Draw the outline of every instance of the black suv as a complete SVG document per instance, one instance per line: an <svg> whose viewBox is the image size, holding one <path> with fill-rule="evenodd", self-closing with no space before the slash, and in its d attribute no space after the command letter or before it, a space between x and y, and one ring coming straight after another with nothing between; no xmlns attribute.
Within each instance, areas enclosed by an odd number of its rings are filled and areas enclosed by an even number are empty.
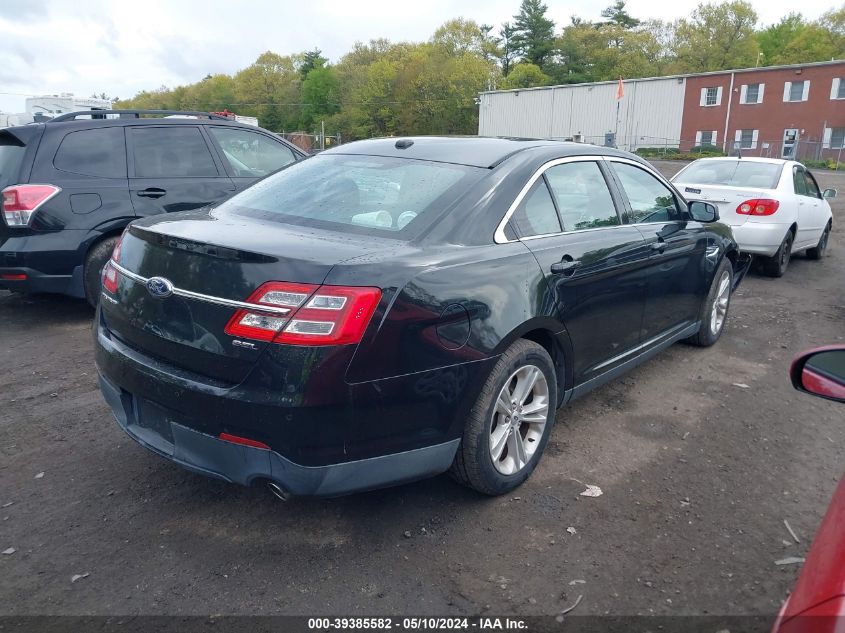
<svg viewBox="0 0 845 633"><path fill-rule="evenodd" d="M210 113L155 110L118 110L62 114L51 121L0 130L0 189L3 195L3 219L0 223L0 287L14 291L61 293L85 298L95 306L100 294L100 274L125 226L136 218L203 207L219 201L255 182L259 178L306 156L301 150L270 132Z"/></svg>

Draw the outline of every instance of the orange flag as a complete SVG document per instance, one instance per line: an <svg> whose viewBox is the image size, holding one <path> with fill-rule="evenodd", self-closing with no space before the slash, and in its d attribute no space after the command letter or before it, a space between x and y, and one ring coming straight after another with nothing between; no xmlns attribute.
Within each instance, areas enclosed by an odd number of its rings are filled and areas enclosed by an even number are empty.
<svg viewBox="0 0 845 633"><path fill-rule="evenodd" d="M621 100L624 96L624 89L622 77L620 77L619 80L618 84L616 97L617 101Z"/></svg>

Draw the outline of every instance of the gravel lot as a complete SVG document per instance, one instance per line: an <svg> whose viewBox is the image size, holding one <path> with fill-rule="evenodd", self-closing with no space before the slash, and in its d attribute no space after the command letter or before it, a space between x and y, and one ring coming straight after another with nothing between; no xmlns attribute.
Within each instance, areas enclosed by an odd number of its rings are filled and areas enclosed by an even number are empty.
<svg viewBox="0 0 845 633"><path fill-rule="evenodd" d="M458 614L555 614L583 595L578 614L775 614L800 568L774 565L775 559L804 555L843 469L843 408L792 391L786 374L790 357L806 347L845 339L845 174L820 174L821 185L839 187L829 256L819 263L796 257L781 281L750 273L734 298L726 332L717 346L704 350L678 344L648 364L561 410L543 461L529 482L510 497L482 498L444 478L340 499L277 501L265 491L227 485L186 472L139 447L119 430L97 391L90 330L92 311L82 302L59 297L18 297L0 291L0 550L16 549L0 558L0 614ZM579 497L586 483L600 486L605 494L596 498ZM801 541L795 544L783 524L786 518ZM680 166L658 164L669 175Z"/></svg>

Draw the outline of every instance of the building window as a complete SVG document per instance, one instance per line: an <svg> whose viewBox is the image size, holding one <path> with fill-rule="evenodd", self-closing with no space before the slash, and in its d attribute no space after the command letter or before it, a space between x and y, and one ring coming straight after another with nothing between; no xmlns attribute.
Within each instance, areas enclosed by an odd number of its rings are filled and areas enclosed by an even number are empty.
<svg viewBox="0 0 845 633"><path fill-rule="evenodd" d="M706 88L702 88L701 93L700 106L716 106L720 105L721 99L721 94L722 90L721 87L708 87Z"/></svg>
<svg viewBox="0 0 845 633"><path fill-rule="evenodd" d="M808 97L810 83L807 79L802 81L785 82L784 89L784 102L797 102L806 101Z"/></svg>
<svg viewBox="0 0 845 633"><path fill-rule="evenodd" d="M763 102L764 84L760 83L755 83L753 84L743 85L741 89L741 97L740 102L743 104L757 104Z"/></svg>
<svg viewBox="0 0 845 633"><path fill-rule="evenodd" d="M696 146L700 147L705 146L715 146L716 142L717 132L714 130L707 131L698 131L696 134Z"/></svg>
<svg viewBox="0 0 845 633"><path fill-rule="evenodd" d="M758 138L758 130L748 129L743 130L736 130L735 143L740 149L756 149Z"/></svg>
<svg viewBox="0 0 845 633"><path fill-rule="evenodd" d="M830 149L845 149L845 127L841 128L832 128L830 138Z"/></svg>
<svg viewBox="0 0 845 633"><path fill-rule="evenodd" d="M832 80L832 84L830 97L832 100L837 99L845 99L845 78L835 78Z"/></svg>

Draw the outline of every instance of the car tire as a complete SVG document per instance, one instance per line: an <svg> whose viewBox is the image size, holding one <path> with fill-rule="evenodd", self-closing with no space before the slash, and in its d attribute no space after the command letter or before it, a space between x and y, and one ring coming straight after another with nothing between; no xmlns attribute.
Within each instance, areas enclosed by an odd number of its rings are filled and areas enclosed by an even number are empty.
<svg viewBox="0 0 845 633"><path fill-rule="evenodd" d="M766 275L777 278L782 277L787 269L791 255L791 251L794 238L791 230L787 232L785 237L774 256L764 259L762 265L763 271Z"/></svg>
<svg viewBox="0 0 845 633"><path fill-rule="evenodd" d="M84 289L86 299L91 306L96 308L98 304L101 291L101 281L102 271L105 265L111 256L115 246L119 242L119 237L111 237L103 240L94 245L89 251L86 257L83 275Z"/></svg>
<svg viewBox="0 0 845 633"><path fill-rule="evenodd" d="M820 239L816 247L810 248L806 251L807 257L812 260L819 260L823 258L826 252L827 247L831 230L831 224L828 223L820 238Z"/></svg>
<svg viewBox="0 0 845 633"><path fill-rule="evenodd" d="M713 345L720 337L723 331L728 317L733 283L733 267L731 261L724 257L717 269L709 292L702 306L699 316L700 326L698 332L686 340L690 344L701 347L707 347Z"/></svg>
<svg viewBox="0 0 845 633"><path fill-rule="evenodd" d="M481 493L492 496L504 494L518 487L531 475L543 452L553 425L557 406L557 384L555 367L547 351L536 342L520 339L513 343L499 358L483 386L467 421L450 473L456 481ZM531 389L522 397L522 392L530 383Z"/></svg>

